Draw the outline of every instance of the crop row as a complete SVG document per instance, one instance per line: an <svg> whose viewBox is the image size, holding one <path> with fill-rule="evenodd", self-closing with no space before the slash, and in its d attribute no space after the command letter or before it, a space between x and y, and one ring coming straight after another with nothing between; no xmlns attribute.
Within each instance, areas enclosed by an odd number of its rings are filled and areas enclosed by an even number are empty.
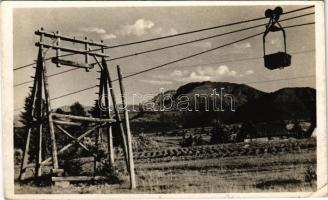
<svg viewBox="0 0 328 200"><path fill-rule="evenodd" d="M210 145L187 147L181 147L171 148L153 151L139 152L134 152L134 158L138 161L136 162L152 161L152 162L157 160L162 161L200 159L226 157L240 156L253 155L272 154L292 152L300 152L305 149L314 149L316 146L315 142L302 140L300 141L295 140L295 141L270 142L252 143L238 143L226 144Z"/></svg>

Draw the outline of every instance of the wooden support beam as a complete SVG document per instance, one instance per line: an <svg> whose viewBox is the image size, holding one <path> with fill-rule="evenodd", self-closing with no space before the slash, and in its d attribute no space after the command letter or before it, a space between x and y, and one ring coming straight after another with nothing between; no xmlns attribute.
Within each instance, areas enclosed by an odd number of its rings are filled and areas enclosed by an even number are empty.
<svg viewBox="0 0 328 200"><path fill-rule="evenodd" d="M44 47L40 46L38 54L37 64L38 72L36 77L38 80L37 85L38 83L37 99L36 104L37 113L36 111L38 124L37 127L37 131L38 135L37 140L37 146L36 159L35 176L39 178L42 174L42 168L41 164L42 160L42 143L43 127L42 123L43 119L43 69L43 62L44 64L43 57L43 48ZM40 41L42 41L42 34L40 37Z"/></svg>
<svg viewBox="0 0 328 200"><path fill-rule="evenodd" d="M73 136L67 131L59 125L57 124L56 126L59 130L65 134L70 138L74 140L75 140L77 139Z"/></svg>
<svg viewBox="0 0 328 200"><path fill-rule="evenodd" d="M82 143L78 141L77 140L77 138L73 136L67 131L59 125L56 125L58 129L68 136L70 138L77 142L81 147L87 151L90 152L90 149L89 149ZM96 154L92 154L92 156L96 157L97 156Z"/></svg>
<svg viewBox="0 0 328 200"><path fill-rule="evenodd" d="M57 149L55 133L53 121L52 117L50 116L51 108L50 103L50 99L48 85L47 70L45 64L43 67L43 77L44 89L46 106L47 106L46 110L48 117L49 132L51 141L51 149L53 160L53 169L58 169L59 167L57 153ZM42 163L42 159L40 162ZM43 63L45 63L44 61Z"/></svg>
<svg viewBox="0 0 328 200"><path fill-rule="evenodd" d="M83 39L79 39L71 36L60 35L60 34L58 31L57 33L49 32L42 30L38 30L34 32L36 33L34 34L39 35L43 34L46 37L54 38L58 38L64 41L67 41L75 43L85 44L86 42L91 45L95 46L104 47L110 47L102 43L91 41L87 41Z"/></svg>
<svg viewBox="0 0 328 200"><path fill-rule="evenodd" d="M65 181L70 181L72 182L77 181L75 182L80 181L96 181L109 180L109 178L105 176L70 176L66 177L52 177L52 181L54 182Z"/></svg>
<svg viewBox="0 0 328 200"><path fill-rule="evenodd" d="M73 53L86 55L90 55L100 57L109 57L109 56L102 53L98 53L94 51L89 51L74 48L68 47L61 47L54 44L50 44L43 42L36 42L35 45L39 47L40 46L44 46L46 48L60 49L62 51Z"/></svg>
<svg viewBox="0 0 328 200"><path fill-rule="evenodd" d="M131 189L135 189L136 188L136 184L134 166L133 156L132 141L132 137L130 129L129 118L127 109L127 105L125 97L125 91L123 85L122 79L122 75L120 69L120 68L117 64L117 70L119 82L120 89L121 93L122 103L124 110L124 114L126 129L127 142L128 152L129 163L130 181L130 187Z"/></svg>
<svg viewBox="0 0 328 200"><path fill-rule="evenodd" d="M105 123L101 124L100 124L93 127L92 128L85 132L81 135L74 141L73 142L68 144L63 147L58 151L58 155L62 154L64 152L69 148L75 144L79 142L85 137L92 133L95 130L100 127L105 125ZM52 160L52 157L49 157L43 161L42 164L43 165L44 165L48 162Z"/></svg>
<svg viewBox="0 0 328 200"><path fill-rule="evenodd" d="M52 62L58 65L64 65L80 68L86 69L88 71L94 67L93 65L83 63L79 63L74 61L62 59L55 57L51 58Z"/></svg>
<svg viewBox="0 0 328 200"><path fill-rule="evenodd" d="M66 118L79 121L97 122L99 123L101 122L105 122L112 123L117 121L114 119L104 119L100 118L86 117L71 115L62 114L56 113L51 113L52 116L55 116L59 118Z"/></svg>
<svg viewBox="0 0 328 200"><path fill-rule="evenodd" d="M107 137L107 143L108 155L108 159L110 166L114 166L114 161L115 157L113 145L112 126L108 125L106 129ZM104 93L105 107L107 108L106 113L106 117L110 118L110 101L108 96L109 94L108 90L109 90L108 86L108 82L107 77L104 70L103 69L101 74L103 81Z"/></svg>
<svg viewBox="0 0 328 200"><path fill-rule="evenodd" d="M56 44L57 46L61 46L61 40L60 33L58 30L56 33L57 37L55 38L57 39ZM56 56L57 58L61 56L61 51L58 47L58 49L56 49ZM57 62L56 67L60 67L60 64L58 63Z"/></svg>
<svg viewBox="0 0 328 200"><path fill-rule="evenodd" d="M32 127L29 127L27 131L26 139L25 142L25 146L23 154L23 158L22 160L20 173L19 178L21 181L25 179L26 169L28 164L28 160L30 145L31 135L32 131ZM31 101L32 102L31 107L31 111L30 116L33 116L35 111L35 107L37 94L38 86L38 80L36 79L34 79L33 88L32 87L31 98L32 98ZM38 72L37 68L35 71L35 77L37 76Z"/></svg>
<svg viewBox="0 0 328 200"><path fill-rule="evenodd" d="M21 180L21 181L25 179L25 176L28 163L28 153L29 151L30 141L32 129L33 128L29 127L27 133L25 147L24 151L23 158L21 166L19 180Z"/></svg>
<svg viewBox="0 0 328 200"><path fill-rule="evenodd" d="M116 118L119 128L121 135L123 141L122 142L123 149L125 161L126 161L127 169L128 170L129 170L128 153L126 136L125 131L123 125L123 123L121 123L121 117L118 110L116 102L115 93L114 93L111 79L109 71L107 65L106 61L103 57L101 65L96 58L96 60L98 64L102 67L102 70L104 70L106 74L111 97L113 105Z"/></svg>
<svg viewBox="0 0 328 200"><path fill-rule="evenodd" d="M55 120L52 121L55 123L61 125L77 126L81 126L82 123L71 122L67 121Z"/></svg>

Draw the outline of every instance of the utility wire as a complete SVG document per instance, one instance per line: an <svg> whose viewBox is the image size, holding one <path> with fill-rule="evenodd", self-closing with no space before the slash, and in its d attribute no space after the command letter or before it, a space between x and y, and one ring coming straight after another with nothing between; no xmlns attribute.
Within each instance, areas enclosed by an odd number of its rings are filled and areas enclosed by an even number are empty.
<svg viewBox="0 0 328 200"><path fill-rule="evenodd" d="M72 71L77 70L82 68L73 68L68 70L67 70L52 74L47 76L48 78L51 77L62 74ZM15 87L26 84L33 82L35 80L29 80L31 81L26 81L21 83L15 84L14 87Z"/></svg>
<svg viewBox="0 0 328 200"><path fill-rule="evenodd" d="M213 51L217 49L237 43L245 40L250 39L263 34L265 32L261 32L256 34L237 40L233 42L227 43L223 45L213 48L185 57L166 63L161 65L144 70L125 76L122 77L122 79L128 78L134 76L150 71L169 65L180 61L184 60L200 55ZM98 87L96 84L95 86L93 86L76 91L69 93L50 99L50 100L54 100L58 99L74 94L91 89ZM284 27L285 29L303 26L316 24L313 22L309 22L311 23L307 23L292 25ZM114 79L112 82L118 81L118 79Z"/></svg>
<svg viewBox="0 0 328 200"><path fill-rule="evenodd" d="M222 36L230 34L248 30L264 26L267 24L265 23L263 24L236 30L220 34L213 35L211 36L185 42L167 46L159 48L148 50L141 52L131 54L114 58L106 60L106 61L110 61L117 60L130 57L135 56L141 55L147 53L158 51L170 48L188 44L201 41L204 40ZM301 15L288 18L280 20L280 22L286 21L290 20L307 16L315 14L312 12L310 13L309 13ZM54 75L49 75L48 77L59 75L64 73L80 69L81 68L75 68L68 70L53 74ZM33 80L31 81L27 81L17 84L14 85L14 87L26 84L32 82L33 82ZM96 64L98 63L92 63L92 65Z"/></svg>
<svg viewBox="0 0 328 200"><path fill-rule="evenodd" d="M246 61L250 60L254 60L263 59L263 56L257 56L259 57L254 57L238 59L229 60L225 60L217 62L202 63L200 64L191 65L179 66L179 68L188 67L199 66L215 64L221 64L235 62ZM48 78L51 77L58 75L63 74L67 72L68 72L80 69L81 68L74 68L72 69L66 70L61 72L55 73L47 76ZM306 53L313 52L316 50L304 50L306 51L301 51L289 52L294 55ZM35 80L31 80L29 81L24 82L17 84L15 84L14 87L15 87L26 84L31 83ZM135 73L134 71L133 73Z"/></svg>
<svg viewBox="0 0 328 200"><path fill-rule="evenodd" d="M216 64L222 64L238 62L244 61L255 60L263 59L263 56L260 56L256 57L251 57L247 58L235 59L225 60L216 62L200 63L202 64L185 65L177 66L177 68L191 67L200 66ZM312 49L312 50L299 51L289 52L290 54L294 55L308 53L314 52L316 51ZM132 74L136 72L134 72L129 73Z"/></svg>
<svg viewBox="0 0 328 200"><path fill-rule="evenodd" d="M197 53L181 58L170 62L159 65L155 67L149 68L145 70L140 71L126 76L121 77L123 78L127 78L138 75L139 74L154 70L171 64L185 60L200 55L216 50L220 48L234 44L245 40L250 39L263 34L265 32L261 32L256 34L255 34L229 43L213 48ZM311 23L298 24L284 27L285 29L297 27L302 26L311 25L316 23L313 22L309 22ZM116 81L119 79L116 79L112 81Z"/></svg>
<svg viewBox="0 0 328 200"><path fill-rule="evenodd" d="M211 27L201 29L185 32L180 33L166 36L160 37L144 40L133 42L127 43L111 46L107 46L103 48L94 49L86 51L85 52L99 51L100 50L104 49L108 49L126 46L138 44L148 42L165 39L168 38L185 35L193 33L215 29L231 26L260 20L268 18L266 17L259 17L261 18L256 18L248 20L245 20L237 22L227 24ZM288 14L304 10L316 7L313 5L314 6L309 6L298 9L293 10L283 13L282 15ZM30 66L34 65L36 63L32 63L22 66L18 67L13 69L14 71ZM76 53L70 53L68 54L64 54L56 57L63 57L67 56L76 55ZM50 60L53 58L51 57L44 60L45 61Z"/></svg>
<svg viewBox="0 0 328 200"><path fill-rule="evenodd" d="M235 33L253 29L261 27L267 25L267 23L263 23L265 24L262 24L245 28L227 32L206 37L181 43L171 45L153 49L135 53L117 57L109 59L106 59L106 61L112 61L130 57L135 56L141 55L147 53L158 51L170 48L188 44L197 42L201 41L218 37ZM312 13L309 13L297 16L284 19L279 21L280 22L286 21L290 20L307 16L315 14L315 12L310 12ZM93 65L98 63L92 63Z"/></svg>

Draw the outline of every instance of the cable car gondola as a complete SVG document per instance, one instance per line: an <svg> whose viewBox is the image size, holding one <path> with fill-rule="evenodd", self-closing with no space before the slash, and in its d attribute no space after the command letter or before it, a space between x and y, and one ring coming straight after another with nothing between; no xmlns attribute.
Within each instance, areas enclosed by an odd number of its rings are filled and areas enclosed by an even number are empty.
<svg viewBox="0 0 328 200"><path fill-rule="evenodd" d="M273 10L269 9L265 11L265 16L269 18L271 18L266 26L266 29L263 35L263 43L264 59L264 63L265 67L271 70L287 67L291 65L291 55L287 54L286 45L286 36L285 31L278 21L280 16L283 12L283 10L281 7L277 7ZM284 52L279 52L271 54L266 55L265 39L268 33L271 32L276 32L278 31L282 31L283 35L284 43Z"/></svg>

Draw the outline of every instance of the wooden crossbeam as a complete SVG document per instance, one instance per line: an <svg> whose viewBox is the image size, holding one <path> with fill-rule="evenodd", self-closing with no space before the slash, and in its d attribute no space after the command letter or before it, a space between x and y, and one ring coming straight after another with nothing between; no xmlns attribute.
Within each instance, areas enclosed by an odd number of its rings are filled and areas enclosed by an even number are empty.
<svg viewBox="0 0 328 200"><path fill-rule="evenodd" d="M71 42L84 44L87 43L94 46L105 47L110 47L102 43L96 42L88 40L81 39L69 36L65 36L58 33L49 32L42 30L38 30L34 32L36 33L34 34L39 35L43 34L46 37L55 38L59 38L64 41L68 41Z"/></svg>
<svg viewBox="0 0 328 200"><path fill-rule="evenodd" d="M74 61L62 59L60 59L56 57L55 57L51 59L53 63L54 63L58 65L64 65L80 68L86 69L88 71L94 67L94 66L89 64L76 62Z"/></svg>
<svg viewBox="0 0 328 200"><path fill-rule="evenodd" d="M109 178L105 176L69 176L67 177L52 177L52 181L54 182L65 181L96 181L109 180Z"/></svg>
<svg viewBox="0 0 328 200"><path fill-rule="evenodd" d="M62 132L72 139L75 140L76 140L76 137L73 136L67 131L59 125L57 123L56 127Z"/></svg>
<svg viewBox="0 0 328 200"><path fill-rule="evenodd" d="M53 122L60 125L64 125L77 126L81 126L81 123L72 122L66 121L57 120L53 120Z"/></svg>
<svg viewBox="0 0 328 200"><path fill-rule="evenodd" d="M67 131L59 125L56 125L59 130L61 131L76 142L84 149L89 152L91 151L82 143L78 141L77 142L77 138L73 136ZM92 154L94 157L98 155Z"/></svg>
<svg viewBox="0 0 328 200"><path fill-rule="evenodd" d="M63 153L64 152L72 146L77 143L85 137L92 133L95 130L100 127L105 125L105 123L101 124L95 126L78 137L77 136L76 140L70 143L63 147L58 151L58 155ZM42 162L41 164L43 165L52 160L52 157L49 157L43 161Z"/></svg>
<svg viewBox="0 0 328 200"><path fill-rule="evenodd" d="M96 56L101 57L109 57L109 56L103 53L99 53L94 51L83 50L74 48L66 47L61 47L54 44L49 44L45 42L36 42L35 45L39 47L40 46L42 46L46 48L60 49L62 51L73 53L79 54Z"/></svg>
<svg viewBox="0 0 328 200"><path fill-rule="evenodd" d="M97 122L99 123L102 122L107 122L112 123L117 121L114 119L106 119L100 118L86 117L71 115L62 114L56 113L52 113L51 115L56 117L63 118L67 118L79 121Z"/></svg>

